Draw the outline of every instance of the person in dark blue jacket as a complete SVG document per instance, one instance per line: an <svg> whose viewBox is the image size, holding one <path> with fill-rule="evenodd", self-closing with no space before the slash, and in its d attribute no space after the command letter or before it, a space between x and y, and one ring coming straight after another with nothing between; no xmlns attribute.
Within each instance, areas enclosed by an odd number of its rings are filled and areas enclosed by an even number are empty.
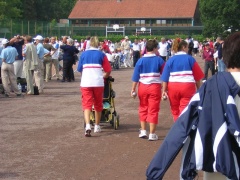
<svg viewBox="0 0 240 180"><path fill-rule="evenodd" d="M79 51L74 45L73 47L73 42L75 42L71 39L67 39L67 45L63 45L59 47L63 50L63 77L62 82L65 82L66 79L68 82L72 82L70 81L73 80L72 73L71 75L72 71L72 67L75 62L74 55L80 52Z"/></svg>
<svg viewBox="0 0 240 180"><path fill-rule="evenodd" d="M202 85L198 92L194 95L189 104L184 110L174 125L173 125L161 146L148 167L146 174L148 180L161 180L180 150L183 148L182 165L180 175L181 175L180 179L188 180L192 180L196 177L198 169L205 171L204 176L204 180L222 180L227 178L233 180L240 180L240 120L239 116L240 112L240 48L240 31L229 36L225 42L223 50L224 63L225 63L228 72L220 72L209 79Z"/></svg>

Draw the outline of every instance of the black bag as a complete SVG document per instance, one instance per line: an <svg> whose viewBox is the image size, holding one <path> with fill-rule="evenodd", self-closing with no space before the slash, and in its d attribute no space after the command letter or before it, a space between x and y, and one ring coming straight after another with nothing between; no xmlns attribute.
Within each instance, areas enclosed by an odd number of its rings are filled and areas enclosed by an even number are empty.
<svg viewBox="0 0 240 180"><path fill-rule="evenodd" d="M39 93L38 86L34 86L34 95L39 95Z"/></svg>

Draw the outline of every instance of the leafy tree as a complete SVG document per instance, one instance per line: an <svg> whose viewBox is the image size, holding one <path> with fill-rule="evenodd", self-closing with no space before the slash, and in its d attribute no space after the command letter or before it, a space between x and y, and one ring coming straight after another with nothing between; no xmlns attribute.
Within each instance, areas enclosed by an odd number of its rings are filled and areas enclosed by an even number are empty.
<svg viewBox="0 0 240 180"><path fill-rule="evenodd" d="M238 0L199 0L201 19L204 27L203 34L206 36L210 36L225 35L223 34L229 31L233 32L237 30L240 30L240 20L239 22L240 12L239 10L240 6L240 1Z"/></svg>
<svg viewBox="0 0 240 180"><path fill-rule="evenodd" d="M46 21L50 21L54 19L58 20L63 18L66 19L67 19L70 13L76 2L76 0L22 0L21 6L22 12L22 17L27 20L33 20Z"/></svg>
<svg viewBox="0 0 240 180"><path fill-rule="evenodd" d="M19 8L20 4L21 6L21 1L19 0L0 0L0 20L2 19L6 19L17 18L21 17L21 10Z"/></svg>

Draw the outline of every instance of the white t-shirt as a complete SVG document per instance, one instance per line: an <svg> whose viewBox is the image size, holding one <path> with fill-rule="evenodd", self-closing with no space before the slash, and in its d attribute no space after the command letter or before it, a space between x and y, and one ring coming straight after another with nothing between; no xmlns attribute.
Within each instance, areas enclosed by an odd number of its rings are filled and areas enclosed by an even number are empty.
<svg viewBox="0 0 240 180"><path fill-rule="evenodd" d="M164 43L160 42L159 45L159 51L158 49L160 56L167 56L168 54L167 50L168 44L167 42Z"/></svg>
<svg viewBox="0 0 240 180"><path fill-rule="evenodd" d="M198 41L194 40L193 42L194 46L193 48L198 48L199 46L199 45Z"/></svg>

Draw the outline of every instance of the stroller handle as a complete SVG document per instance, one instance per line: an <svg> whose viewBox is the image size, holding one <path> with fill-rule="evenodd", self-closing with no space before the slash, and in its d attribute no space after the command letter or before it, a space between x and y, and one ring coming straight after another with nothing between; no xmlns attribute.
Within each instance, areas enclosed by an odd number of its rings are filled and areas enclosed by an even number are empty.
<svg viewBox="0 0 240 180"><path fill-rule="evenodd" d="M106 78L106 80L113 82L114 82L114 78L112 76L108 76L110 77Z"/></svg>

